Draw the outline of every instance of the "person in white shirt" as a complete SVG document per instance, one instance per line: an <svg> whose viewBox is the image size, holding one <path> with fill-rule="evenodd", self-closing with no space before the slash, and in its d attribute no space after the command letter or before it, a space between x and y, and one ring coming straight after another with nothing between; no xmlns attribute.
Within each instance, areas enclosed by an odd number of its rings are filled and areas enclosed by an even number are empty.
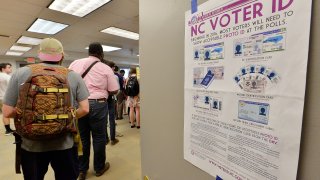
<svg viewBox="0 0 320 180"><path fill-rule="evenodd" d="M0 71L1 69L0 76L0 111L2 108L3 102L3 98L5 93L7 89L8 84L11 77L12 76L8 75L12 73L12 65L9 63L4 63L0 64ZM3 117L3 122L6 130L5 135L11 135L13 131L10 127L10 119L8 118Z"/></svg>

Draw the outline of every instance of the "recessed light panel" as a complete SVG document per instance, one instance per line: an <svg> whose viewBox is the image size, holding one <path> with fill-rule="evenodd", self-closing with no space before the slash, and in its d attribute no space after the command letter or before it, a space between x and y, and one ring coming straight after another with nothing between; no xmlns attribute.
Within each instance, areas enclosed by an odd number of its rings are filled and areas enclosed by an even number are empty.
<svg viewBox="0 0 320 180"><path fill-rule="evenodd" d="M102 45L103 49L103 51L108 52L115 51L121 49L121 48L110 46ZM89 49L89 47L84 48L87 49Z"/></svg>
<svg viewBox="0 0 320 180"><path fill-rule="evenodd" d="M88 14L105 4L111 1L112 0L56 0L49 6L49 10L50 9L62 12L73 15L77 16L82 17Z"/></svg>
<svg viewBox="0 0 320 180"><path fill-rule="evenodd" d="M15 51L21 51L25 52L30 50L31 48L32 47L19 46L13 45L10 49L10 50Z"/></svg>
<svg viewBox="0 0 320 180"><path fill-rule="evenodd" d="M18 41L17 42L17 43L24 44L35 45L39 45L42 41L42 39L34 38L25 36L21 36L23 37L20 37Z"/></svg>
<svg viewBox="0 0 320 180"><path fill-rule="evenodd" d="M47 34L51 34L49 35L55 34L64 29L67 27L68 27L68 25L51 21L46 20L38 18L27 31L31 32Z"/></svg>
<svg viewBox="0 0 320 180"><path fill-rule="evenodd" d="M20 52L16 52L8 51L7 50L6 55L13 56L20 56L24 53Z"/></svg>
<svg viewBox="0 0 320 180"><path fill-rule="evenodd" d="M129 31L114 27L110 27L108 28L101 31L101 32L110 34L123 37L126 38L132 39L135 40L139 40L139 34Z"/></svg>

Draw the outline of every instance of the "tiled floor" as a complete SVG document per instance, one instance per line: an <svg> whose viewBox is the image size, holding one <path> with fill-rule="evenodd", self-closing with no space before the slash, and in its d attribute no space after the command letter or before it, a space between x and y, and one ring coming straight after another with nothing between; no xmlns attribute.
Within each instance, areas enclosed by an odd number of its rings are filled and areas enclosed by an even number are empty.
<svg viewBox="0 0 320 180"><path fill-rule="evenodd" d="M110 163L110 168L103 176L99 177L95 177L93 169L92 157L91 156L90 168L88 172L87 179L97 180L97 179L120 180L141 180L141 165L140 142L140 134L138 129L134 128L130 128L127 117L127 115L125 120L116 120L117 126L117 131L124 136L117 138L121 141L119 143L113 146L107 144L107 159ZM4 129L2 121L2 115L0 115L1 124L0 131L0 180L22 180L24 176L15 174L14 164L15 154L15 145L12 144L14 140L14 136L4 136ZM53 170L50 167L49 170L45 177L45 180L54 180ZM12 124L11 127L15 127ZM91 154L92 156L92 149Z"/></svg>

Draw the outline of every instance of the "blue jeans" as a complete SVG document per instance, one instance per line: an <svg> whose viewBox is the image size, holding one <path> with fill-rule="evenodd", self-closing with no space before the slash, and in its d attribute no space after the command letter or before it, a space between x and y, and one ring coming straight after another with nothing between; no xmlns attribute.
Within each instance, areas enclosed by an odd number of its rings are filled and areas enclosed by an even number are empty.
<svg viewBox="0 0 320 180"><path fill-rule="evenodd" d="M79 169L81 172L85 172L89 169L90 147L91 143L91 139L90 135L92 134L93 145L94 157L94 170L99 171L103 169L105 165L106 157L106 132L105 127L106 121L106 117L108 110L107 102L100 102L93 100L89 100L89 114L79 119L79 122L78 122L81 139L83 147L83 156L79 156Z"/></svg>
<svg viewBox="0 0 320 180"><path fill-rule="evenodd" d="M108 115L109 114L110 131L110 138L112 141L115 140L116 129L115 120L115 104L116 106L115 99L114 101L113 99L108 102L108 108L109 112L107 115L107 118L105 119L108 119ZM106 133L106 137L108 140L108 133Z"/></svg>

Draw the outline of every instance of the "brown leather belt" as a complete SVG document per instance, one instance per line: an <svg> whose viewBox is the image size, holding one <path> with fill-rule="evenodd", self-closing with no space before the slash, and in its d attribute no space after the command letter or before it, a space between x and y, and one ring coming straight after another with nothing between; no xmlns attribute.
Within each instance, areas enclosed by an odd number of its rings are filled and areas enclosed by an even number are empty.
<svg viewBox="0 0 320 180"><path fill-rule="evenodd" d="M106 102L107 100L107 98L100 98L98 99L88 99L89 101L100 102Z"/></svg>

